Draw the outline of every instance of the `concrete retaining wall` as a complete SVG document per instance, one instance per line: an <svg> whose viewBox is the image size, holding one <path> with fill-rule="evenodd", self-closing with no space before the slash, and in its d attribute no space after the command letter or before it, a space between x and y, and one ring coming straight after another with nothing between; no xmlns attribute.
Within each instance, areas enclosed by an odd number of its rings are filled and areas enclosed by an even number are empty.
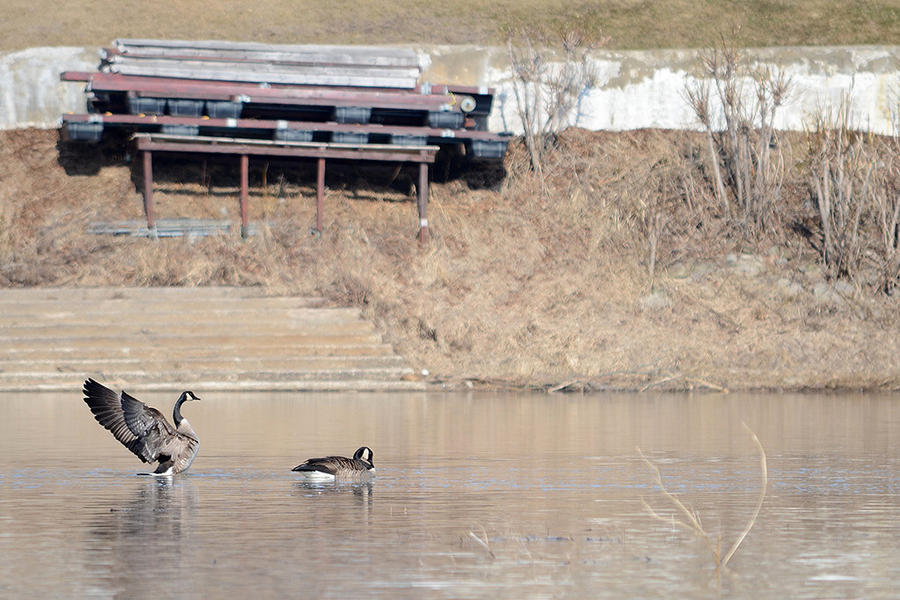
<svg viewBox="0 0 900 600"><path fill-rule="evenodd" d="M892 132L892 114L896 113L900 95L900 46L858 47L769 48L747 51L755 61L784 69L792 77L794 93L789 103L781 111L776 125L782 129L803 129L811 114L826 106L837 106L843 93L852 92L852 113L859 126L880 133ZM597 52L593 57L602 83L584 97L579 114L571 123L591 129L621 130L645 128L692 129L699 127L682 94L686 83L696 79L697 53L689 49L623 52ZM97 48L34 48L0 55L0 129L28 127L58 128L62 112L84 112L83 84L59 82L58 74L65 70L94 70L98 63ZM520 131L505 48L449 47L418 48L426 69L425 80L495 87L496 101L490 124L492 130Z"/></svg>
<svg viewBox="0 0 900 600"><path fill-rule="evenodd" d="M68 70L95 70L99 61L98 49L91 50L75 47L45 47L0 54L0 129L9 129L30 127L55 128L60 125L60 115L64 112L85 112L84 84L67 83L59 81L59 73Z"/></svg>

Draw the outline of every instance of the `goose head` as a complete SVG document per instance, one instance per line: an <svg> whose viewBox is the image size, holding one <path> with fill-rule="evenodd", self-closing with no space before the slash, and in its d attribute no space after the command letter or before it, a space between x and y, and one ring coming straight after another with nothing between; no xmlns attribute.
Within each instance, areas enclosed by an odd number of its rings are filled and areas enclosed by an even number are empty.
<svg viewBox="0 0 900 600"><path fill-rule="evenodd" d="M367 447L361 447L354 453L353 458L362 462L370 469L374 469L373 458L373 453L371 449Z"/></svg>
<svg viewBox="0 0 900 600"><path fill-rule="evenodd" d="M185 391L184 390L175 404L173 411L173 417L176 427L180 425L183 419L180 410L183 403L192 400L201 400L191 391Z"/></svg>
<svg viewBox="0 0 900 600"><path fill-rule="evenodd" d="M184 391L180 396L178 401L183 402L193 400L199 401L201 399L191 391Z"/></svg>

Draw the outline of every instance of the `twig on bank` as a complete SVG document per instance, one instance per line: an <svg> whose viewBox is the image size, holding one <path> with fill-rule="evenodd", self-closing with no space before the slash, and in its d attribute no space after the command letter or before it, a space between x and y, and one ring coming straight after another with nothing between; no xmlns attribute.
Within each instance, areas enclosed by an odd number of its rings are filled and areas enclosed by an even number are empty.
<svg viewBox="0 0 900 600"><path fill-rule="evenodd" d="M668 376L661 379L653 381L645 385L639 389L639 392L643 392L652 387L655 387L664 383L674 380L678 378L678 376Z"/></svg>
<svg viewBox="0 0 900 600"><path fill-rule="evenodd" d="M685 381L695 384L724 393L729 393L729 390L726 388L705 380L696 378L685 378Z"/></svg>
<svg viewBox="0 0 900 600"><path fill-rule="evenodd" d="M554 386L547 390L548 393L555 393L565 389L575 384L581 383L579 380L575 379L576 380L570 380L555 386ZM581 386L581 390L584 392L585 384L582 383Z"/></svg>
<svg viewBox="0 0 900 600"><path fill-rule="evenodd" d="M692 377L687 377L681 374L675 374L648 383L639 389L639 392L643 392L649 389L671 381L683 381L688 389L693 389L694 385L700 386L724 393L728 393L728 389L703 379Z"/></svg>

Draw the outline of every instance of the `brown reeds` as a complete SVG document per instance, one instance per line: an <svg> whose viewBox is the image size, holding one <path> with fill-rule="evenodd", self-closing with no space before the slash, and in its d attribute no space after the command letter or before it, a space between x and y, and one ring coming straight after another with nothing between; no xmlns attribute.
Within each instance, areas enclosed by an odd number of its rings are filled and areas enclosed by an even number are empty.
<svg viewBox="0 0 900 600"><path fill-rule="evenodd" d="M746 53L734 43L736 32L729 37L722 35L718 44L699 53L700 70L704 81L687 85L685 92L686 100L706 132L716 198L727 214L734 216L751 235L757 234L771 219L778 205L785 178L784 148L775 141L775 119L779 108L789 99L792 85L789 78L781 71L751 67L748 63Z"/></svg>
<svg viewBox="0 0 900 600"><path fill-rule="evenodd" d="M510 26L506 33L506 45L513 77L513 89L517 113L524 135L524 139L530 164L539 182L544 183L544 157L553 143L554 136L570 125L577 125L580 100L598 83L598 74L590 55L592 51L606 44L610 39L601 37L598 32L586 32L569 29L559 33L550 33L532 26Z"/></svg>
<svg viewBox="0 0 900 600"><path fill-rule="evenodd" d="M766 454L758 436L742 421L742 426L748 431L760 454L761 483L759 496L754 510L743 529L726 552L722 554L722 539L720 535L715 538L703 527L699 513L689 508L675 495L668 490L662 480L662 476L658 467L647 458L639 447L637 450L642 460L654 472L654 480L667 500L675 509L678 516L665 517L656 511L641 497L641 501L646 510L655 518L666 523L674 524L692 532L702 539L710 552L717 571L725 567L736 552L754 525L765 499L768 479Z"/></svg>
<svg viewBox="0 0 900 600"><path fill-rule="evenodd" d="M892 136L878 136L868 133L856 122L851 110L853 97L845 93L836 107L824 107L814 116L812 125L807 134L808 158L805 167L812 195L818 210L821 239L819 246L823 261L831 278L846 278L859 285L870 286L890 294L900 282L900 241L897 234L900 229L900 123Z"/></svg>

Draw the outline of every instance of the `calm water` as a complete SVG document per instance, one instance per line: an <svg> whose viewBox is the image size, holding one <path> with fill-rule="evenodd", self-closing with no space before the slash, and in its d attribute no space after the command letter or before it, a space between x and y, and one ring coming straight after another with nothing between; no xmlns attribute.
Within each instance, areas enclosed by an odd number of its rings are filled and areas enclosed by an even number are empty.
<svg viewBox="0 0 900 600"><path fill-rule="evenodd" d="M189 473L166 481L135 475L148 469L95 423L79 392L58 395L0 394L0 597L163 597L454 598L884 598L900 596L900 481L900 396L876 396L478 395L201 394L205 401L186 405L184 411L201 438L200 453ZM700 514L705 527L729 545L752 512L760 486L758 453L741 421L756 431L768 454L769 490L757 523L722 575L717 576L705 544L689 532L650 517L641 498L665 515L673 514L637 453L638 446L660 466L667 486ZM289 469L309 456L352 453L360 444L373 447L378 476L370 485L303 485ZM143 394L138 397L170 414L175 395Z"/></svg>

